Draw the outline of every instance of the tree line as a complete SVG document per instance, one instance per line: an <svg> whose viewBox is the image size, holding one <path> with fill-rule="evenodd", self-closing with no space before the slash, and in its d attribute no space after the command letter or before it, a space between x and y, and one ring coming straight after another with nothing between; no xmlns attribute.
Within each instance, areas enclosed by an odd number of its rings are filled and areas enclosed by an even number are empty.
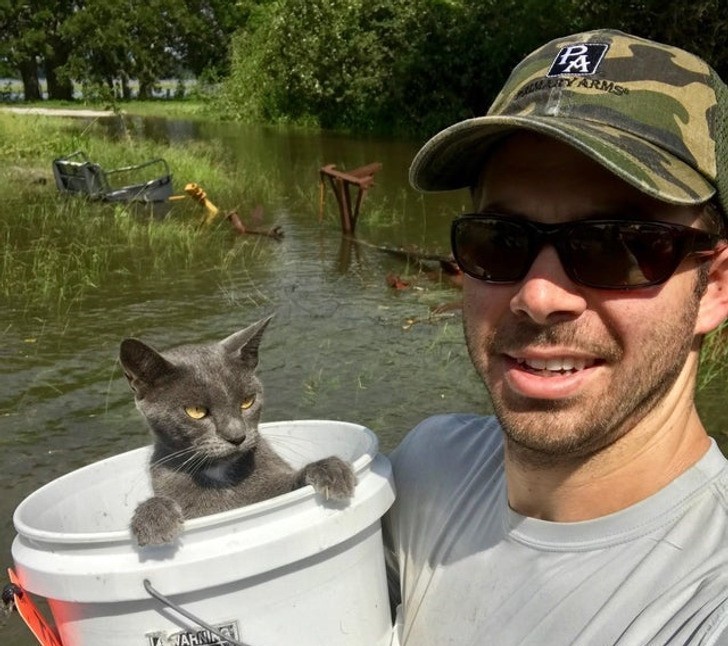
<svg viewBox="0 0 728 646"><path fill-rule="evenodd" d="M483 114L515 63L537 46L550 39L586 29L609 27L680 46L706 58L724 79L728 79L728 17L724 0L618 0L236 0L32 0L0 0L0 62L22 77L27 99L38 98L33 84L41 70L45 73L50 98L70 98L71 82L117 90L124 98L129 96L129 80L137 79L141 97L147 97L157 79L186 73L223 81L214 100L217 110L232 118L271 123L308 123L323 127L354 130L428 133L454 120Z"/></svg>
<svg viewBox="0 0 728 646"><path fill-rule="evenodd" d="M160 79L183 75L218 77L226 73L231 34L246 23L245 4L221 0L57 0L0 0L0 74L21 79L25 101L41 100L40 78L46 78L48 99L72 100L74 96L74 81L84 89L84 95L96 98L131 98L130 81L137 81L139 98L150 98L155 83Z"/></svg>

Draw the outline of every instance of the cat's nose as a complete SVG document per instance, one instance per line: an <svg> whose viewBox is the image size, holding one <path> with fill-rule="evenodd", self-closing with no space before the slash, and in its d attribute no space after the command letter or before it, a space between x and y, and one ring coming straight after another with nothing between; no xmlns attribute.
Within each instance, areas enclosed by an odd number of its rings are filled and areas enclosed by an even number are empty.
<svg viewBox="0 0 728 646"><path fill-rule="evenodd" d="M240 436L238 436L226 438L228 442L236 446L238 446L243 443L246 437L244 434Z"/></svg>

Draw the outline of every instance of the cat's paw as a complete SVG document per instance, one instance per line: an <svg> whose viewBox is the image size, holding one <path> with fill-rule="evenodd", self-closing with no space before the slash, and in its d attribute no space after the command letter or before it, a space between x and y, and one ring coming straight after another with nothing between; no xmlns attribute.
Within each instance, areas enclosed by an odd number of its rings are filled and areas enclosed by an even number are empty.
<svg viewBox="0 0 728 646"><path fill-rule="evenodd" d="M312 485L317 492L323 495L326 499L339 500L345 500L353 496L356 484L356 477L350 464L335 456L331 456L308 464L301 471L301 482Z"/></svg>
<svg viewBox="0 0 728 646"><path fill-rule="evenodd" d="M140 546L153 545L160 545L174 542L180 534L184 518L180 505L174 499L164 496L153 496L137 506L131 522L131 531Z"/></svg>

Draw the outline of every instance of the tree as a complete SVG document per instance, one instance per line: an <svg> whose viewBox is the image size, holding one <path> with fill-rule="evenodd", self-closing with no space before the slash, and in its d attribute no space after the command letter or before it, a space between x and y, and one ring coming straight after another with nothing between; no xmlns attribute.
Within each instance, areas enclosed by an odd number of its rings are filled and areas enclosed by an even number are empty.
<svg viewBox="0 0 728 646"><path fill-rule="evenodd" d="M552 0L549 13L541 11L542 0L411 0L405 3L389 0L279 0L261 7L259 19L249 21L233 41L233 70L223 96L230 112L266 120L313 120L325 127L430 132L455 119L483 114L514 62L546 35L558 35L564 19L557 9L568 0Z"/></svg>
<svg viewBox="0 0 728 646"><path fill-rule="evenodd" d="M47 3L53 6L53 10L47 11L44 22L46 36L42 48L42 64L45 71L49 99L64 100L72 100L74 90L71 78L65 73L64 69L72 50L71 45L64 37L62 31L65 20L74 11L75 3L71 0L67 0Z"/></svg>
<svg viewBox="0 0 728 646"><path fill-rule="evenodd" d="M225 85L221 101L223 108L236 115L255 120L312 120L325 127L371 128L373 122L381 120L391 92L392 80L391 75L397 54L406 46L406 35L400 28L404 23L401 14L413 11L411 4L380 0L280 0L255 3L244 26L233 39L231 74Z"/></svg>
<svg viewBox="0 0 728 646"><path fill-rule="evenodd" d="M63 25L63 36L67 42L83 42L85 46L72 50L65 68L65 74L84 83L104 87L106 96L111 99L115 93L114 80L120 79L123 98L130 98L129 79L139 78L141 96L147 97L151 92L151 85L162 75L171 71L170 55L165 50L171 37L164 4L158 0L141 1L137 0L122 4L112 0L97 0L86 4L71 15Z"/></svg>
<svg viewBox="0 0 728 646"><path fill-rule="evenodd" d="M693 4L674 0L629 0L621 2L602 0L433 0L278 0L258 3L247 0L255 9L233 41L231 72L220 101L227 113L254 120L313 121L325 127L408 131L429 134L458 119L484 114L514 65L535 48L553 38L588 29L607 26L681 46L704 57L724 78L728 78L728 16L722 7L726 0L699 0Z"/></svg>
<svg viewBox="0 0 728 646"><path fill-rule="evenodd" d="M184 12L179 21L175 48L185 68L197 76L205 73L213 77L219 78L230 73L230 45L233 34L245 25L251 13L253 7L244 1L231 2L230 0L184 0Z"/></svg>
<svg viewBox="0 0 728 646"><path fill-rule="evenodd" d="M68 14L73 11L75 4L72 0L36 0L32 4L21 0L3 0L0 4L0 56L9 66L20 74L24 88L24 96L26 100L37 100L41 98L39 75L41 71L45 71L49 98L58 99L71 99L73 90L71 80L58 73L68 59L68 46L59 31Z"/></svg>
<svg viewBox="0 0 728 646"><path fill-rule="evenodd" d="M150 97L155 84L160 78L180 74L186 69L197 75L207 69L218 75L226 72L229 55L228 47L231 35L245 14L244 4L222 0L130 0L120 3L116 0L33 0L0 0L0 60L23 77L26 100L40 99L39 70L45 70L50 98L71 99L73 94L72 78L84 84L104 88L102 94L111 98L116 91L114 84L120 81L123 97L130 98L129 81L138 78L140 97Z"/></svg>
<svg viewBox="0 0 728 646"><path fill-rule="evenodd" d="M728 79L728 14L724 0L698 0L688 3L677 0L628 0L620 2L610 2L603 0L578 3L573 0L572 14L582 16L581 27L588 28L608 26L651 39L677 46L699 55L715 69L724 80Z"/></svg>
<svg viewBox="0 0 728 646"><path fill-rule="evenodd" d="M42 28L43 10L37 12L32 10L30 6L20 0L3 0L0 4L0 55L10 67L18 71L23 84L25 100L37 100L41 98L38 63L42 52L44 33Z"/></svg>

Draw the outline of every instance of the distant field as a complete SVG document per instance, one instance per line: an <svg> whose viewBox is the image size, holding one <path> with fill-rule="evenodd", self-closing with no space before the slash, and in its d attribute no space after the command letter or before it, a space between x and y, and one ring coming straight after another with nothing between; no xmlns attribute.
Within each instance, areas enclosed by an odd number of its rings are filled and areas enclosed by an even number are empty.
<svg viewBox="0 0 728 646"><path fill-rule="evenodd" d="M21 81L13 79L4 78L0 78L0 99L4 101L14 100L18 100L22 99L23 86Z"/></svg>
<svg viewBox="0 0 728 646"><path fill-rule="evenodd" d="M49 116L86 116L95 117L113 114L112 108L117 109L122 113L133 115L185 119L219 119L219 115L215 111L206 101L196 99L182 100L155 100L119 102L113 106L102 102L89 102L81 101L73 102L53 101L0 103L0 112L9 112L33 114L43 114Z"/></svg>
<svg viewBox="0 0 728 646"><path fill-rule="evenodd" d="M215 113L204 93L192 92L197 86L194 80L185 81L185 98L179 98L178 81L174 79L160 81L154 99L148 100L133 99L129 101L119 100L115 102L85 99L79 89L76 101L45 100L30 102L23 101L23 84L19 79L0 78L0 106L4 104L10 106L21 103L23 108L38 109L43 111L52 110L67 112L93 109L102 111L115 110L143 116L162 116L176 118L215 118ZM46 82L41 80L41 91L46 97ZM133 81L130 85L134 93L137 89L139 84Z"/></svg>
<svg viewBox="0 0 728 646"><path fill-rule="evenodd" d="M180 81L176 79L165 79L158 82L155 87L153 94L155 99L178 99L181 89L184 88L184 96L188 95L193 90L197 88L197 82L194 78L182 81L180 86ZM19 101L23 101L23 84L19 79L5 78L0 78L0 102ZM75 85L74 95L76 99L83 100L84 98L82 89L80 85ZM41 94L45 99L47 96L47 85L45 79L40 79ZM134 97L138 90L138 81L130 81L129 85Z"/></svg>

